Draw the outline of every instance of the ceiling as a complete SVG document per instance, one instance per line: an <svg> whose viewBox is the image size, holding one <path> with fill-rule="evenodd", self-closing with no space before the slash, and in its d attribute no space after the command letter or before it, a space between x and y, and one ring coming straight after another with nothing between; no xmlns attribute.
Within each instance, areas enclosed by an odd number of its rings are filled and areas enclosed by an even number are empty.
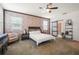
<svg viewBox="0 0 79 59"><path fill-rule="evenodd" d="M55 6L59 8L55 10L52 10L52 13L49 13L45 8L47 7L45 6L49 3L3 3L5 4L0 4L2 5L4 9L15 11L24 13L38 16L49 18L53 16L55 14L59 14L68 13L72 12L77 11L79 10L79 4L77 3L73 3L75 4L71 3L53 3L53 6ZM40 9L39 7L43 7L44 9Z"/></svg>

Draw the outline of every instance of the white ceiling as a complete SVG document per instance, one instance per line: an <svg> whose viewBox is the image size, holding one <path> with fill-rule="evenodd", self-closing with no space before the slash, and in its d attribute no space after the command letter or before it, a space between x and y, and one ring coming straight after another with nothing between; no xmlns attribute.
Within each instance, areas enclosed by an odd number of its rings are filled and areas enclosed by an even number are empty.
<svg viewBox="0 0 79 59"><path fill-rule="evenodd" d="M77 11L79 10L79 4L77 3L73 3L75 4L71 3L53 3L53 6L55 6L59 8L55 10L52 10L52 13L50 13L45 9L39 9L39 7L47 8L46 7L46 5L49 3L5 3L1 5L3 6L3 8L14 11L22 12L23 13L30 14L43 17L49 18L53 16L55 14L59 14L68 13L72 12Z"/></svg>

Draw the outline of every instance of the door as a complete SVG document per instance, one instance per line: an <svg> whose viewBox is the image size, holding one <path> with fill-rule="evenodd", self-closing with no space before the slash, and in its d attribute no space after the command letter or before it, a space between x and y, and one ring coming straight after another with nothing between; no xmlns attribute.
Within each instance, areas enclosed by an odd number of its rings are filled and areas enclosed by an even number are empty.
<svg viewBox="0 0 79 59"><path fill-rule="evenodd" d="M57 36L58 34L58 21L54 21L53 23L52 21L52 34L53 36Z"/></svg>

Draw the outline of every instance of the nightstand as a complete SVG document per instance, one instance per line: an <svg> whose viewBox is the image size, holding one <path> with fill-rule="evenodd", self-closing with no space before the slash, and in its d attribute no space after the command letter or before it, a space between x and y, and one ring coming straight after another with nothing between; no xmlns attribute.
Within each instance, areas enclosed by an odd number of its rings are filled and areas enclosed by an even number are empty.
<svg viewBox="0 0 79 59"><path fill-rule="evenodd" d="M29 33L25 33L27 34L22 34L21 36L21 40L24 40L29 39Z"/></svg>

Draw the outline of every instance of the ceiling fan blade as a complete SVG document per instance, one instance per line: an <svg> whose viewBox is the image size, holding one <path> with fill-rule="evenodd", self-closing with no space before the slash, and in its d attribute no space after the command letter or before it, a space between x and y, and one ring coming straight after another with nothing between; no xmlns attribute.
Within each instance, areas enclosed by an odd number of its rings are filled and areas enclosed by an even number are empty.
<svg viewBox="0 0 79 59"><path fill-rule="evenodd" d="M49 9L58 9L58 7L53 7L51 8L46 8Z"/></svg>

